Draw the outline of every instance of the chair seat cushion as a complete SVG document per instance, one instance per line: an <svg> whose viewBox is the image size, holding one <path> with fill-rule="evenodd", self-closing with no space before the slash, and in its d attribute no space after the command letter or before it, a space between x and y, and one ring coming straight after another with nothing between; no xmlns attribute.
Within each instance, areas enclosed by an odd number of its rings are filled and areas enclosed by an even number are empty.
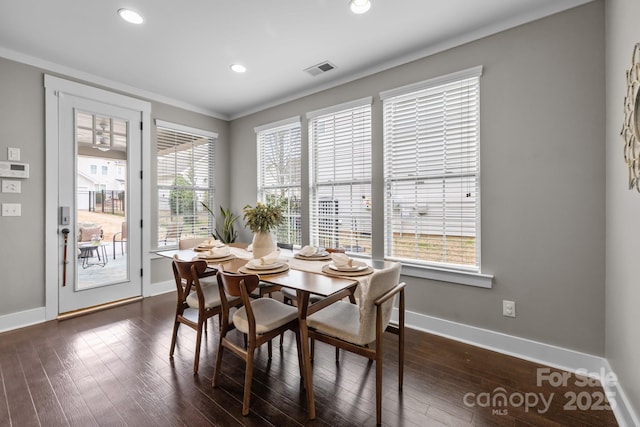
<svg viewBox="0 0 640 427"><path fill-rule="evenodd" d="M360 320L360 311L358 305L343 301L339 301L311 315L307 319L307 326L325 334L354 344L361 345L370 344L367 342L362 342L359 336Z"/></svg>
<svg viewBox="0 0 640 427"><path fill-rule="evenodd" d="M251 305L254 315L256 323L256 334L263 334L273 330L297 318L297 308L284 304L274 299L268 298L262 298L251 301ZM242 307L233 314L233 322L237 329L243 333L249 333L249 327L245 307Z"/></svg>
<svg viewBox="0 0 640 427"><path fill-rule="evenodd" d="M220 293L217 284L215 286L211 285L203 286L202 287L205 303L205 308L207 309L219 306L221 305ZM194 286L186 299L187 304L192 308L198 308L198 296ZM204 279L201 280L201 285L203 285Z"/></svg>

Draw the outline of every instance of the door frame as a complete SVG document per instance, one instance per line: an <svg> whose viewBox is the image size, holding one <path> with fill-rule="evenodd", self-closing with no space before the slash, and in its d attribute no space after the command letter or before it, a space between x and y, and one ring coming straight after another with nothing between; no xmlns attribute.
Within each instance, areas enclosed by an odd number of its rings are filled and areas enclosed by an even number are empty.
<svg viewBox="0 0 640 427"><path fill-rule="evenodd" d="M151 106L149 102L45 74L44 78L45 98L45 254L55 254L55 256L45 256L45 320L57 319L59 312L59 250L63 240L59 233L59 211L58 206L59 186L58 182L59 164L58 154L60 133L59 124L59 97L69 94L141 112L142 128L141 142L142 146L142 163L140 167L142 178L141 188L142 196L142 216L143 224L150 224L150 202L151 188L149 172L150 166L150 121ZM142 277L142 296L150 295L150 227L142 227L141 240L142 269L145 273ZM148 171L144 175L141 171Z"/></svg>

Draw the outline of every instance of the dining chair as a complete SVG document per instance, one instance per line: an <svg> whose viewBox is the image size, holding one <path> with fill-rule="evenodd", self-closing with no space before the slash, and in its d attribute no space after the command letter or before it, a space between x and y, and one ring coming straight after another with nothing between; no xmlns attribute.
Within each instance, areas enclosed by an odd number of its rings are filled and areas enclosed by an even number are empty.
<svg viewBox="0 0 640 427"><path fill-rule="evenodd" d="M204 241L210 239L207 237L197 237L195 238L181 238L178 242L178 249L181 250L187 249L191 249L204 242Z"/></svg>
<svg viewBox="0 0 640 427"><path fill-rule="evenodd" d="M293 330L296 334L298 350L298 363L302 366L300 347L300 340L297 309L271 298L251 299L250 294L258 287L259 279L257 275L245 274L236 274L220 271L217 275L218 279L220 298L222 302L222 316L220 338L212 384L214 388L218 386L224 350L227 349L245 361L246 365L242 413L245 417L249 413L254 356L255 349L266 343L268 344L268 356L270 361L272 356L271 339L287 330ZM240 346L229 339L228 335L234 328L246 335L247 341L246 346ZM239 297L244 305L234 312L232 320L230 316L230 308L229 297Z"/></svg>
<svg viewBox="0 0 640 427"><path fill-rule="evenodd" d="M311 315L307 318L307 324L309 328L309 336L312 340L316 340L327 343L338 348L364 356L375 362L376 366L376 421L379 426L381 422L382 375L383 345L383 332L387 330L398 335L399 376L398 381L400 391L402 390L403 380L404 352L405 283L399 283L401 265L395 262L391 267L376 271L371 275L369 283L361 289L361 296L357 304L344 301L338 301ZM399 295L399 321L397 327L389 325L394 301L396 295ZM313 360L313 346L310 354Z"/></svg>
<svg viewBox="0 0 640 427"><path fill-rule="evenodd" d="M177 293L177 303L169 358L173 358L180 323L188 326L196 331L196 347L193 371L194 375L198 372L200 350L203 328L206 334L206 327L207 319L219 314L219 324L222 324L221 319L222 308L218 286L204 286L202 281L208 277L215 280L216 269L208 268L206 261L202 260L190 261L179 260L176 254L173 259L172 264ZM229 305L236 306L241 303L240 299L236 298L225 302Z"/></svg>
<svg viewBox="0 0 640 427"><path fill-rule="evenodd" d="M120 242L121 248L121 254L124 255L124 243L127 242L127 222L123 221L121 225L121 231L114 234L113 239L113 255L114 261L116 258L116 242Z"/></svg>

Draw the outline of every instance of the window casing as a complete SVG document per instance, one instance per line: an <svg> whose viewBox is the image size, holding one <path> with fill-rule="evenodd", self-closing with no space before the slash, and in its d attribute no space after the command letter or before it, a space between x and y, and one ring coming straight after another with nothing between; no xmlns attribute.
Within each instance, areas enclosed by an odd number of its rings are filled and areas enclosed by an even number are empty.
<svg viewBox="0 0 640 427"><path fill-rule="evenodd" d="M301 246L301 127L299 117L262 126L255 129L257 134L258 182L258 199L264 202L280 204L284 210L285 222L275 230L278 243L288 243L297 246Z"/></svg>
<svg viewBox="0 0 640 427"><path fill-rule="evenodd" d="M310 244L331 248L344 248L346 252L371 257L371 235L372 229L371 206L371 97L307 114L309 121L310 184Z"/></svg>
<svg viewBox="0 0 640 427"><path fill-rule="evenodd" d="M215 142L217 134L210 132L186 127L166 122L156 121L157 129L157 193L158 197L157 226L158 247L176 246L180 238L211 236L215 227L214 220L202 206L201 202L205 203L215 212L214 166L215 162Z"/></svg>
<svg viewBox="0 0 640 427"><path fill-rule="evenodd" d="M439 78L382 93L384 130L385 230L385 258L398 260L408 264L474 272L480 272L479 99L479 78L482 71L481 66Z"/></svg>

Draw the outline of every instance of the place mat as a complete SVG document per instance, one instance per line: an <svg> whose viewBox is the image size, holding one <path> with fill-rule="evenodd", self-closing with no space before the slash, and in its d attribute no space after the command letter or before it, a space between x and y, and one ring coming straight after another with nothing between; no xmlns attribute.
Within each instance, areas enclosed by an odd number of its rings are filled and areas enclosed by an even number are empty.
<svg viewBox="0 0 640 427"><path fill-rule="evenodd" d="M324 261L331 260L331 258L329 254L325 255L321 255L303 256L296 253L294 256L294 258L302 260L313 261Z"/></svg>
<svg viewBox="0 0 640 427"><path fill-rule="evenodd" d="M280 267L269 270L255 270L248 268L245 266L238 268L238 272L245 274L249 274L266 275L276 274L285 272L289 270L289 266L286 262Z"/></svg>
<svg viewBox="0 0 640 427"><path fill-rule="evenodd" d="M368 265L366 269L358 271L340 271L330 268L328 264L322 267L322 272L328 275L342 277L354 277L367 275L373 273L373 268Z"/></svg>
<svg viewBox="0 0 640 427"><path fill-rule="evenodd" d="M220 257L205 257L197 256L192 259L195 260L203 260L209 263L216 263L223 262L235 259L236 257L235 255L231 254Z"/></svg>

